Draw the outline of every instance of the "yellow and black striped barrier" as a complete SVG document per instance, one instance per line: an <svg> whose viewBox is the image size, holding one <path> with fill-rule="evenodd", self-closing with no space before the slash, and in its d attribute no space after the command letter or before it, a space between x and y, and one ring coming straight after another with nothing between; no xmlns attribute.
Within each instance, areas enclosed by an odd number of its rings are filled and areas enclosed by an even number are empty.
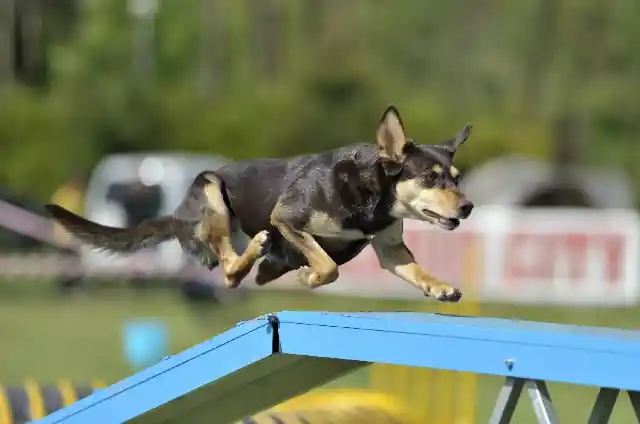
<svg viewBox="0 0 640 424"><path fill-rule="evenodd" d="M296 397L259 414L243 419L235 424L386 424L413 424L405 407L394 398L378 392L367 390L336 389L315 391Z"/></svg>
<svg viewBox="0 0 640 424"><path fill-rule="evenodd" d="M57 410L70 405L76 401L89 395L99 389L105 387L105 382L98 380L83 384L75 384L65 378L54 384L41 384L32 380L25 381L22 386L0 386L0 424L23 424L29 421L40 419Z"/></svg>

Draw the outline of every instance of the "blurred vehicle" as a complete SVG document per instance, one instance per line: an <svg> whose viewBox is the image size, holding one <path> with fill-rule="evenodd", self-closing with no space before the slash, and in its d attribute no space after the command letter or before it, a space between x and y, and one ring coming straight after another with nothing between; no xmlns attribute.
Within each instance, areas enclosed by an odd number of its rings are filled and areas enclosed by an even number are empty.
<svg viewBox="0 0 640 424"><path fill-rule="evenodd" d="M206 169L216 169L230 161L226 158L213 155L203 155L166 152L145 152L130 154L117 154L106 156L97 164L88 181L85 199L85 216L89 219L104 225L119 227L134 226L146 219L161 215L170 215L180 203L188 187L199 172ZM82 269L91 274L95 274L131 271L131 279L156 279L160 276L178 280L184 295L191 298L215 297L216 284L199 276L207 271L185 255L177 241L173 240L135 254L115 256L84 248L81 254ZM244 250L247 240L238 238L233 242L236 250Z"/></svg>

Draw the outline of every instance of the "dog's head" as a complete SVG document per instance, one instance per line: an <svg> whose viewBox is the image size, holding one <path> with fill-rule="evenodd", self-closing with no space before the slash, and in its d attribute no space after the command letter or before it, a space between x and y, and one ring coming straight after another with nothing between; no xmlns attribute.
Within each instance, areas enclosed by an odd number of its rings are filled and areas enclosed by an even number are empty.
<svg viewBox="0 0 640 424"><path fill-rule="evenodd" d="M458 227L460 220L468 218L474 206L458 189L460 173L453 165L453 158L456 151L469 137L472 127L468 124L452 139L438 145L422 145L406 138L403 123L395 106L391 105L384 111L378 127L377 136L378 152L386 172L396 175L395 192L395 203L391 212L396 218L411 218L428 222L450 231Z"/></svg>

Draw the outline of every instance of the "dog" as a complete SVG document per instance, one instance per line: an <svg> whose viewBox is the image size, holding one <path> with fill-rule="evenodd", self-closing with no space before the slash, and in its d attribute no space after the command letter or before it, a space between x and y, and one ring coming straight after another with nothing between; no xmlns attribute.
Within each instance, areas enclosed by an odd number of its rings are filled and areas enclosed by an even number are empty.
<svg viewBox="0 0 640 424"><path fill-rule="evenodd" d="M220 265L228 288L236 288L260 258L254 283L262 285L296 269L298 282L312 289L332 283L339 277L338 267L356 257L367 245L371 245L382 268L411 284L428 296L443 302L458 302L462 296L461 291L431 275L420 267L403 241L403 219L415 219L435 225L445 230L453 230L471 214L474 204L457 188L461 172L452 164L455 153L470 135L473 126L467 125L453 138L439 144L424 145L406 137L403 123L397 108L391 104L384 111L378 125L375 144L359 143L317 154L285 159L257 159L232 163L214 171L205 170L196 177L173 215L149 219L134 228L114 228L95 223L53 204L46 205L47 212L82 243L110 252L129 253L176 238L186 253L210 269ZM250 238L245 251L237 254L230 240L239 230Z"/></svg>

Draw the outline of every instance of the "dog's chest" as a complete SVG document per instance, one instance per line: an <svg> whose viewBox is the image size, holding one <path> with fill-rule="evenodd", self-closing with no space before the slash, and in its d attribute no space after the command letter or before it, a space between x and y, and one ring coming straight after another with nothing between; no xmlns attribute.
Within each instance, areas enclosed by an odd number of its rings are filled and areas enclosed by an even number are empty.
<svg viewBox="0 0 640 424"><path fill-rule="evenodd" d="M359 219L338 219L324 212L314 211L310 216L304 229L308 233L321 238L331 240L348 242L353 241L365 240L369 241L375 237L375 235L393 223L393 217L383 217L379 219L370 220L359 217Z"/></svg>
<svg viewBox="0 0 640 424"><path fill-rule="evenodd" d="M313 236L320 246L332 259L336 264L341 265L353 259L375 238L377 233L370 233L357 229L344 228L337 224L335 220L324 214L316 214L308 223L304 230ZM281 237L280 233L275 233L267 255L273 261L283 263L294 269L304 265L308 265L306 260L300 252L293 248Z"/></svg>
<svg viewBox="0 0 640 424"><path fill-rule="evenodd" d="M344 240L333 238L326 238L315 236L315 239L321 247L337 265L341 265L349 261L358 255L369 243L369 239L351 240ZM301 266L308 265L306 258L296 249L280 238L276 243L271 244L266 255L271 261L285 264L292 269L296 269Z"/></svg>

